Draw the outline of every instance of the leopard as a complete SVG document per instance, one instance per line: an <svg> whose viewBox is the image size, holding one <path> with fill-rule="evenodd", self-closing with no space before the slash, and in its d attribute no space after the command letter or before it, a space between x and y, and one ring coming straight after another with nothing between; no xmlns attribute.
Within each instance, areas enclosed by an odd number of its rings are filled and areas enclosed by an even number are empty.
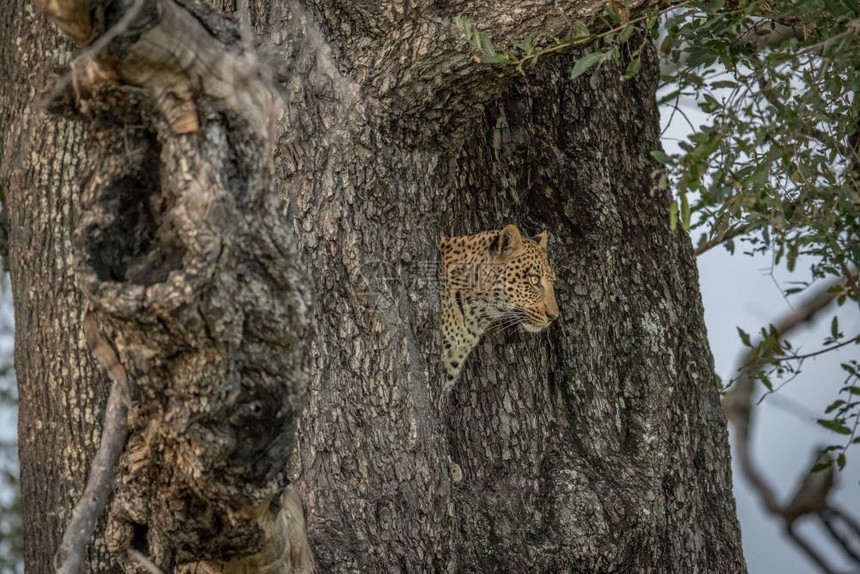
<svg viewBox="0 0 860 574"><path fill-rule="evenodd" d="M439 245L442 256L440 276L440 291L443 341L442 360L445 371L445 394L449 393L460 376L464 363L477 344L481 336L492 326L518 326L531 333L541 332L560 316L554 289L556 277L548 258L547 249L548 235L546 231L534 237L525 237L516 225L508 224L503 229L464 236L442 238Z"/></svg>

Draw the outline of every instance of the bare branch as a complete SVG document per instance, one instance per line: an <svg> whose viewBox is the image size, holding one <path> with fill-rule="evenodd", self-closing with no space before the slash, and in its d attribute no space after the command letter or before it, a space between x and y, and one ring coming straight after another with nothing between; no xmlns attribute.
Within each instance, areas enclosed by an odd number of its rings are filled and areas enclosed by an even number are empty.
<svg viewBox="0 0 860 574"><path fill-rule="evenodd" d="M735 431L735 450L742 474L759 495L768 511L781 516L784 510L777 500L772 488L760 473L755 465L750 451L752 418L752 398L756 387L755 382L756 366L750 364L754 358L754 350L750 350L742 358L740 364L744 366L741 375L723 398L722 403L725 414ZM834 282L820 289L797 309L779 322L775 328L780 335L785 335L799 325L811 320L817 313L829 305L837 297L829 289L839 282Z"/></svg>
<svg viewBox="0 0 860 574"><path fill-rule="evenodd" d="M727 230L713 238L702 243L695 248L694 255L697 257L703 254L713 248L733 238L746 233L752 230L753 226L750 222Z"/></svg>
<svg viewBox="0 0 860 574"><path fill-rule="evenodd" d="M846 520L843 514L837 510L829 508L819 513L819 517L832 537L838 543L845 553L855 562L860 564L860 552L858 552L850 545L850 538L844 535L836 528L834 518L850 526L853 524L850 519ZM860 538L860 532L854 530L855 537Z"/></svg>
<svg viewBox="0 0 860 574"><path fill-rule="evenodd" d="M111 389L106 408L100 446L92 465L86 488L73 513L55 557L56 574L77 574L80 570L84 552L114 484L114 469L125 442L127 434L128 398L128 379L113 349L100 333L93 314L87 311L83 324L89 346L109 374L112 381Z"/></svg>
<svg viewBox="0 0 860 574"><path fill-rule="evenodd" d="M793 527L793 523L786 523L786 532L788 535L795 543L820 569L825 574L834 574L834 572L818 553L802 538L796 534Z"/></svg>
<svg viewBox="0 0 860 574"><path fill-rule="evenodd" d="M96 40L87 50L76 58L70 70L51 86L50 90L41 95L37 103L38 107L47 108L75 79L75 74L86 69L89 65L108 45L112 41L126 32L139 13L144 4L145 0L135 0L128 12L113 26L103 35ZM59 4L51 3L54 7Z"/></svg>
<svg viewBox="0 0 860 574"><path fill-rule="evenodd" d="M162 570L155 565L155 564L139 551L129 548L128 553L129 558L140 565L142 567L150 574L164 574Z"/></svg>
<svg viewBox="0 0 860 574"><path fill-rule="evenodd" d="M768 512L783 519L787 533L801 550L826 573L832 572L829 565L815 550L794 531L793 525L796 520L806 515L817 514L826 522L824 513L834 512L829 503L828 498L834 483L834 470L832 466L820 472L808 472L792 500L786 506L779 503L774 490L757 468L751 449L751 434L753 413L752 402L756 387L756 375L759 366L773 355L770 350L759 356L758 346L754 346L741 358L742 373L723 398L722 405L727 418L734 428L735 453L743 476L759 496ZM798 307L775 325L776 332L782 338L798 326L809 321L829 305L839 296L840 290L832 288L846 283L847 279L843 278L827 284L817 290ZM846 549L849 545L831 530L831 536ZM848 519L847 524L854 524Z"/></svg>

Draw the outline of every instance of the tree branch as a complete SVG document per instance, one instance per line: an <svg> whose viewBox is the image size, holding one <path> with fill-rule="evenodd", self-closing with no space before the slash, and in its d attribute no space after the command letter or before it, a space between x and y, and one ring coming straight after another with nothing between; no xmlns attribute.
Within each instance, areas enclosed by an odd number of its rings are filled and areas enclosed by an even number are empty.
<svg viewBox="0 0 860 574"><path fill-rule="evenodd" d="M833 572L822 557L794 531L793 525L796 520L806 515L817 514L824 518L824 513L832 510L828 501L835 477L832 466L818 473L808 472L792 500L784 505L778 501L774 490L756 466L752 451L752 441L753 397L756 387L756 374L760 364L773 354L769 350L763 357L757 355L758 346L754 346L741 359L742 373L722 399L722 405L727 418L734 428L734 450L742 475L761 499L767 512L782 519L787 533L799 548L805 552L825 573ZM774 328L780 337L785 336L798 326L811 320L822 310L830 305L839 295L839 291L832 288L846 282L844 278L825 285L817 290L796 309L777 323ZM845 542L834 535L837 542L845 546Z"/></svg>
<svg viewBox="0 0 860 574"><path fill-rule="evenodd" d="M99 449L93 461L85 491L74 510L55 557L56 574L77 574L80 570L84 552L113 487L115 466L126 440L129 397L129 381L113 349L99 332L94 315L87 310L83 324L85 335L90 348L110 376L112 383L105 411L105 416Z"/></svg>
<svg viewBox="0 0 860 574"><path fill-rule="evenodd" d="M833 519L837 518L850 525L850 521L844 521L842 513L834 509L828 509L819 513L820 519L830 534L832 539L836 541L842 549L844 553L852 559L855 563L860 564L860 552L855 551L851 544L850 538L839 532L833 523ZM854 531L855 537L860 538L860 532Z"/></svg>
<svg viewBox="0 0 860 574"><path fill-rule="evenodd" d="M822 573L827 574L836 574L818 553L802 538L794 531L793 523L788 523L785 528L787 534L794 542L796 546L802 550L819 568Z"/></svg>
<svg viewBox="0 0 860 574"><path fill-rule="evenodd" d="M750 222L730 229L700 244L695 248L694 255L697 257L705 253L711 249L725 242L738 236L746 234L753 229L753 225Z"/></svg>
<svg viewBox="0 0 860 574"><path fill-rule="evenodd" d="M784 508L777 500L774 491L755 466L751 451L751 432L753 416L752 400L756 386L756 364L750 364L754 359L755 346L743 356L740 362L743 367L741 374L730 389L724 396L722 401L723 409L729 422L733 425L735 433L735 450L742 474L760 496L765 506L770 513L782 516ZM777 323L776 330L783 337L799 325L809 321L820 311L832 303L837 295L829 291L839 281L826 285L818 290L797 309Z"/></svg>

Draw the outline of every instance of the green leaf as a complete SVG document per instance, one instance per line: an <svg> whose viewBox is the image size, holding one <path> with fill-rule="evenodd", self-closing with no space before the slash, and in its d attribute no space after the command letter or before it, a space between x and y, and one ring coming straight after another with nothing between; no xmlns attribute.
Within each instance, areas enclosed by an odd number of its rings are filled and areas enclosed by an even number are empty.
<svg viewBox="0 0 860 574"><path fill-rule="evenodd" d="M676 99L680 93L680 90L674 90L658 99L658 106L668 102Z"/></svg>
<svg viewBox="0 0 860 574"><path fill-rule="evenodd" d="M838 316L834 316L831 323L831 335L834 340L839 338L838 323Z"/></svg>
<svg viewBox="0 0 860 574"><path fill-rule="evenodd" d="M729 80L721 80L715 81L710 83L710 87L713 89L719 89L723 88L734 89L738 86L737 82Z"/></svg>
<svg viewBox="0 0 860 574"><path fill-rule="evenodd" d="M672 232L676 231L677 227L678 219L678 206L677 202L672 202L669 206L669 225Z"/></svg>
<svg viewBox="0 0 860 574"><path fill-rule="evenodd" d="M659 162L664 165L672 165L672 159L662 150L652 150L651 153L652 157Z"/></svg>
<svg viewBox="0 0 860 574"><path fill-rule="evenodd" d="M534 46L532 41L530 38L526 38L523 42L522 47L523 51L528 55L531 55L534 51Z"/></svg>
<svg viewBox="0 0 860 574"><path fill-rule="evenodd" d="M836 463L839 469L840 470L844 469L846 462L846 458L844 453L845 452L841 453L837 456Z"/></svg>
<svg viewBox="0 0 860 574"><path fill-rule="evenodd" d="M621 32L618 39L619 43L626 43L629 39L636 27L628 24Z"/></svg>
<svg viewBox="0 0 860 574"><path fill-rule="evenodd" d="M577 39L585 39L591 37L587 25L581 20L575 20L572 25L572 38Z"/></svg>
<svg viewBox="0 0 860 574"><path fill-rule="evenodd" d="M581 58L577 61L572 70L570 75L570 79L574 79L580 76L590 68L602 61L604 56L602 52L593 52Z"/></svg>
<svg viewBox="0 0 860 574"><path fill-rule="evenodd" d="M690 231L691 212L689 204L686 193L680 193L681 205L681 220L682 226L685 231Z"/></svg>
<svg viewBox="0 0 860 574"><path fill-rule="evenodd" d="M700 46L693 46L686 49L687 59L685 63L693 69L702 65L708 65L716 59L708 47Z"/></svg>
<svg viewBox="0 0 860 574"><path fill-rule="evenodd" d="M641 67L641 60L637 57L631 61L628 65L624 75L621 79L628 79L636 75L640 71Z"/></svg>
<svg viewBox="0 0 860 574"><path fill-rule="evenodd" d="M828 414L845 403L845 401L843 400L836 400L828 406L825 410L825 414Z"/></svg>
<svg viewBox="0 0 860 574"><path fill-rule="evenodd" d="M484 61L487 63L494 63L497 59L497 55L495 47L489 35L483 32L478 32L481 50L484 52Z"/></svg>
<svg viewBox="0 0 860 574"><path fill-rule="evenodd" d="M663 40L659 48L660 53L664 55L669 55L673 47L673 41L671 35L667 35Z"/></svg>
<svg viewBox="0 0 860 574"><path fill-rule="evenodd" d="M851 429L839 421L828 420L822 419L818 419L817 423L821 426L839 434L846 435L851 434Z"/></svg>
<svg viewBox="0 0 860 574"><path fill-rule="evenodd" d="M743 344L747 347L752 347L750 338L749 334L744 331L739 327L736 327L737 330L740 338L741 339Z"/></svg>
<svg viewBox="0 0 860 574"><path fill-rule="evenodd" d="M659 18L655 15L653 16L649 16L646 20L645 29L652 32L655 38L659 30Z"/></svg>

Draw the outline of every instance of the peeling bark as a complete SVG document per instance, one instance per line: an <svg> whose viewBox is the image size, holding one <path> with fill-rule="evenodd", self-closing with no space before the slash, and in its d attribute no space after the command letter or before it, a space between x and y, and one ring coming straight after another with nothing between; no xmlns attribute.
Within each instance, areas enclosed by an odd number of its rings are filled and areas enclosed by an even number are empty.
<svg viewBox="0 0 860 574"><path fill-rule="evenodd" d="M109 528L98 536L115 549L142 548L159 565L227 572L253 571L269 560L307 572L311 551L321 572L509 571L513 572L744 571L732 493L725 424L719 407L689 237L667 229L668 196L652 192L650 151L659 147L655 93L658 70L650 49L637 78L621 82L622 68L607 67L570 83L571 56L549 60L525 78L473 63L449 18L463 11L500 38L562 29L572 18L592 19L599 2L455 3L318 2L305 6L261 0L250 5L255 31L268 43L254 53L236 25L184 2L157 13L175 24L188 9L196 22L175 28L222 43L224 50L191 50L204 56L173 66L132 47L159 25L145 17L97 58L102 84L76 108L92 125L91 142L56 165L64 167L86 157L92 177L72 169L64 186L34 180L28 168L54 164L41 157L8 158L21 123L0 132L0 183L9 190L13 228L10 242L19 328L77 341L77 319L58 326L41 324L31 286L32 255L24 235L68 237L72 218L42 217L79 208L76 277L138 389ZM438 287L438 238L500 228L509 222L530 233L549 229L561 318L540 336L493 333L475 350L451 396L442 399ZM36 466L65 446L36 425L28 401L59 404L77 391L97 389L92 370L67 387L59 373L47 393L32 383L46 368L39 348L24 341L17 351L22 382L22 437L48 435L43 451L21 454L27 481L59 476ZM0 27L0 65L14 63L13 28L43 32L44 23L7 15ZM28 545L39 540L52 550L60 519L40 527L32 522L42 503L29 492ZM99 401L89 400L85 413L57 412L85 429L98 428ZM18 117L28 95L14 90L0 100L1 120ZM268 81L276 78L285 105L280 116L270 111ZM304 502L310 547L304 545L296 495L285 489L289 479ZM52 203L39 211L24 191L35 184ZM48 303L46 314L80 303L74 293ZM233 93L198 69L213 70L247 92ZM97 41L76 16L70 29L85 44ZM164 77L135 69L155 60ZM28 120L45 129L67 123L41 118ZM75 446L74 455L85 461L92 444ZM44 55L38 43L23 49L35 59ZM92 561L90 572L111 571L104 561ZM311 310L305 273L317 293ZM56 264L70 280L68 255ZM307 384L309 403L298 420ZM74 181L84 184L80 206Z"/></svg>

